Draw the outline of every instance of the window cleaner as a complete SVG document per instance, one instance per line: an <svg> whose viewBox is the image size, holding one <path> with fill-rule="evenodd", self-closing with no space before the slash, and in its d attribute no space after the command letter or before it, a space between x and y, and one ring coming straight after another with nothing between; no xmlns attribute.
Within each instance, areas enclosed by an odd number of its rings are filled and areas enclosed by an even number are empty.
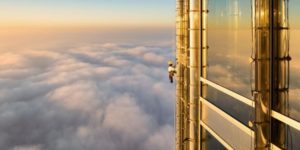
<svg viewBox="0 0 300 150"><path fill-rule="evenodd" d="M174 75L176 72L174 65L173 67L173 62L172 61L168 61L168 70L170 83L173 83L173 79Z"/></svg>

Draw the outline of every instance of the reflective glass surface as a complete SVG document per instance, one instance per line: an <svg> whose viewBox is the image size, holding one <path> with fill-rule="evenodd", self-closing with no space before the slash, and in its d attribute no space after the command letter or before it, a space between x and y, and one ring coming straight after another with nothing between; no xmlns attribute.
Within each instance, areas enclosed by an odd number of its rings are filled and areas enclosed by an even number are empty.
<svg viewBox="0 0 300 150"><path fill-rule="evenodd" d="M292 59L290 63L290 73L289 71L290 77L290 81L289 98L288 96L289 103L288 107L289 107L288 115L298 121L300 121L300 22L299 18L300 6L300 1L298 0L290 0L289 2L290 9L289 7L290 13L290 18L289 16L290 24L290 55Z"/></svg>
<svg viewBox="0 0 300 150"><path fill-rule="evenodd" d="M226 150L226 148L216 139L208 132L206 130L205 135L205 139L206 139L202 146L206 147L207 150Z"/></svg>
<svg viewBox="0 0 300 150"><path fill-rule="evenodd" d="M227 120L217 112L205 105L204 104L202 108L203 110L203 122L206 124L224 140L235 149L240 149L238 150L245 149L253 149L253 138L235 125L231 122Z"/></svg>
<svg viewBox="0 0 300 150"><path fill-rule="evenodd" d="M298 131L295 129L291 127L288 128L287 136L288 140L287 141L287 148L290 150L299 150L300 148L300 141L299 143L300 135L300 131Z"/></svg>
<svg viewBox="0 0 300 150"><path fill-rule="evenodd" d="M208 64L207 75L208 79L212 81L238 93L248 98L252 98L251 91L251 84L250 77L251 65L249 61L252 51L252 41L251 18L251 0L208 0L208 7L209 11L208 16L208 33L207 37L209 47L207 57L208 55Z"/></svg>
<svg viewBox="0 0 300 150"><path fill-rule="evenodd" d="M289 42L289 48L286 53L292 58L290 62L291 63L287 63L282 67L286 67L287 73L286 78L287 82L288 92L285 96L281 96L280 99L282 102L286 102L286 107L287 107L286 111L282 110L276 110L276 108L272 108L277 111L282 113L300 122L300 50L299 52L300 44L300 23L299 18L300 4L300 0L289 0L289 17L290 29L288 35L289 39L288 44ZM287 126L286 135L286 148L290 150L295 149L300 149L300 142L299 144L300 136L300 131L297 130L291 127ZM279 80L285 80L280 78L279 78Z"/></svg>
<svg viewBox="0 0 300 150"><path fill-rule="evenodd" d="M227 95L222 92L217 90L212 87L208 86L208 91L206 99L213 104L236 119L242 123L247 126L249 121L254 119L254 109L247 105Z"/></svg>
<svg viewBox="0 0 300 150"><path fill-rule="evenodd" d="M278 143L278 138L277 139L275 138L272 139L272 143L278 147L283 148L281 149L294 150L299 150L300 148L300 142L298 142L300 138L300 131L297 130L292 127L291 127L287 125L284 130L283 133L285 133L283 138L282 136L282 138L285 144L284 143L284 147L280 146L279 141ZM273 121L276 119L271 120ZM281 121L280 123L282 123ZM284 122L283 124L285 124ZM276 136L278 137L280 136Z"/></svg>

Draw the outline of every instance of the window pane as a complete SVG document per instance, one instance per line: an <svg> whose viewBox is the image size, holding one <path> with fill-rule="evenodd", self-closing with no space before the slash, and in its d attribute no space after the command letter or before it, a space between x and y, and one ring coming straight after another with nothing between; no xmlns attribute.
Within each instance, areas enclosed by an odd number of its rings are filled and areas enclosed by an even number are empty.
<svg viewBox="0 0 300 150"><path fill-rule="evenodd" d="M224 140L235 149L253 149L253 141L254 139L249 135L236 126L231 122L227 120L217 112L205 105L203 105L203 122L206 124L213 130Z"/></svg>
<svg viewBox="0 0 300 150"><path fill-rule="evenodd" d="M278 147L283 148L281 149L294 150L299 150L300 148L300 141L299 143L300 135L300 131L299 131L296 129L287 125L287 126L284 127L284 131L283 132L285 136L281 138L286 138L282 141L284 141L284 146L280 146L280 145L278 141L278 139L272 139L272 143ZM285 123L280 122L280 123L285 124ZM275 121L275 119L271 120L274 121ZM279 142L280 140L281 141L280 139Z"/></svg>
<svg viewBox="0 0 300 150"><path fill-rule="evenodd" d="M290 108L288 113L289 113L291 117L299 121L300 121L300 41L299 43L300 35L300 23L299 19L300 5L300 1L298 0L290 0L290 28L290 55L292 59L290 63L290 80L289 101L289 106Z"/></svg>
<svg viewBox="0 0 300 150"><path fill-rule="evenodd" d="M251 13L251 0L209 0L208 3L209 12L208 17L208 33L207 37L209 47L208 54L208 79L234 91L248 98L252 98L251 91L250 77L251 65L248 59L251 57L252 47Z"/></svg>
<svg viewBox="0 0 300 150"><path fill-rule="evenodd" d="M208 91L206 98L208 101L212 103L219 108L220 108L227 113L232 116L237 120L247 126L249 121L252 120L254 120L254 109L247 105L237 100L230 96L219 91L212 87L209 86L207 87Z"/></svg>
<svg viewBox="0 0 300 150"><path fill-rule="evenodd" d="M287 148L290 150L299 150L300 148L300 141L299 143L300 137L300 131L298 131L295 129L291 127L289 127L288 130L287 135L288 133L287 138L288 138L287 143Z"/></svg>
<svg viewBox="0 0 300 150"><path fill-rule="evenodd" d="M273 99L273 101L279 100L273 108L275 110L300 122L300 50L299 52L300 44L299 40L300 38L300 23L299 19L300 1L298 0L290 0L289 11L289 16L290 30L281 30L278 35L281 36L280 42L284 43L279 45L279 57L282 58L289 56L292 58L290 63L288 59L279 59L278 68L278 80L276 80L278 83L278 90L274 92L277 99ZM300 132L295 129L291 127L286 127L281 124L274 124L273 129L277 130L277 132L273 132L274 134L278 134L278 138L273 139L273 143L278 146L283 146L288 149L300 149L300 143L298 142L300 139ZM273 123L280 122L273 119ZM288 10L286 9L280 8L281 11ZM281 134L285 137L279 138Z"/></svg>
<svg viewBox="0 0 300 150"><path fill-rule="evenodd" d="M203 146L205 146L207 150L226 150L226 148L216 139L207 131L205 133L205 143L204 141Z"/></svg>

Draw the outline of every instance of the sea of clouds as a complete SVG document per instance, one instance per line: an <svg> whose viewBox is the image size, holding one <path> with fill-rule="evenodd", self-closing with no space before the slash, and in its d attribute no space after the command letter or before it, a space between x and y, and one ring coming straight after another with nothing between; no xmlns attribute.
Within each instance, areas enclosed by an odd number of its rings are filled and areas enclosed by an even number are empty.
<svg viewBox="0 0 300 150"><path fill-rule="evenodd" d="M174 149L175 144L174 117L175 93L175 85L169 83L166 62L170 59L174 59L174 41L171 36L171 32L167 30L155 31L150 30L146 33L127 31L120 35L119 31L106 33L82 32L69 33L56 32L49 34L39 31L33 31L38 35L25 34L21 36L0 36L0 150L169 150ZM213 57L215 62L209 62L209 77L212 81L223 84L230 89L240 89L236 91L245 96L250 93L248 76L237 76L246 74L251 71L247 69L252 64L246 63L240 63L233 68L224 66L229 58L236 60L236 55L217 54ZM221 106L240 113L231 114L238 118L244 118L242 111L248 113L247 109L241 109L240 104L236 107L230 102L231 98L221 97L228 102ZM290 94L292 108L299 108L299 100L295 98L299 89L291 87ZM291 142L299 140L299 132L292 130ZM297 68L292 67L292 79L300 76ZM293 117L299 117L299 109L290 109ZM298 148L300 144L293 142L294 148ZM292 53L296 59L300 55ZM211 100L218 99L216 94ZM295 58L292 63L299 63ZM243 72L234 72L238 70Z"/></svg>
<svg viewBox="0 0 300 150"><path fill-rule="evenodd" d="M169 44L163 43L161 44L131 44L104 43L100 44L95 43L75 44L71 46L62 46L37 48L23 47L18 45L16 50L0 49L0 150L136 150L163 150L174 149L174 111L175 87L168 81L166 61L174 55Z"/></svg>

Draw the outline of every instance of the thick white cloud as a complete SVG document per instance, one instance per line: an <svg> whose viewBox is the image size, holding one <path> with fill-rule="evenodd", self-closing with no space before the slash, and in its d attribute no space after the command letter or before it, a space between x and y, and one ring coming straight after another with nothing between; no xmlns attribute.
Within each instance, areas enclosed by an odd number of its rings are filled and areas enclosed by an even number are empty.
<svg viewBox="0 0 300 150"><path fill-rule="evenodd" d="M157 63L158 65L163 64L164 60L165 61L164 57L161 56L154 53L148 52L150 53L147 53L143 56L144 60L150 63Z"/></svg>
<svg viewBox="0 0 300 150"><path fill-rule="evenodd" d="M148 150L152 149L159 150L174 149L174 129L173 124L174 120L173 111L175 95L174 86L168 83L165 61L172 56L172 52L164 50L167 46L124 45L109 43L107 44L81 44L77 46L62 46L62 48L44 48L20 49L16 51L9 52L5 50L0 50L0 102L0 149L7 150L122 150L143 149Z"/></svg>

